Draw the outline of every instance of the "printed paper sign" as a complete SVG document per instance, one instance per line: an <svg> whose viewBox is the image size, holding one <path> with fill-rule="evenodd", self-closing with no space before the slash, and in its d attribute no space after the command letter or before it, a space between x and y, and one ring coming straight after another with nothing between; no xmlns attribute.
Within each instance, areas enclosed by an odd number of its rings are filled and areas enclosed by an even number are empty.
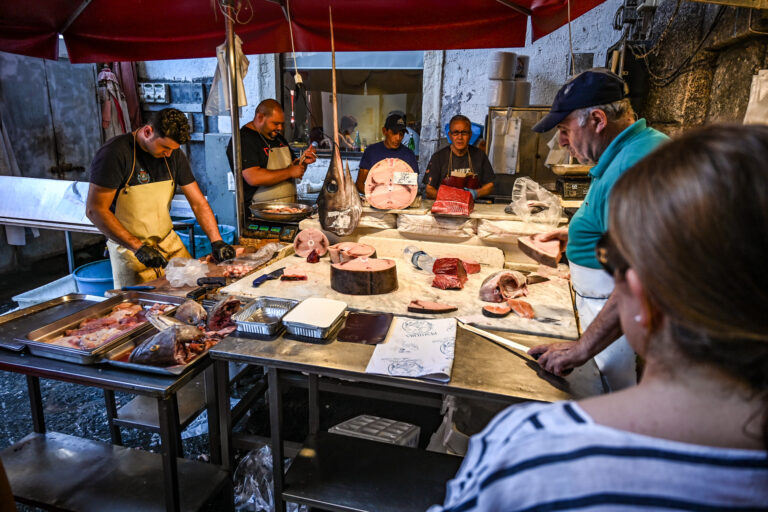
<svg viewBox="0 0 768 512"><path fill-rule="evenodd" d="M418 175L412 172L393 172L393 184L400 185L417 185Z"/></svg>

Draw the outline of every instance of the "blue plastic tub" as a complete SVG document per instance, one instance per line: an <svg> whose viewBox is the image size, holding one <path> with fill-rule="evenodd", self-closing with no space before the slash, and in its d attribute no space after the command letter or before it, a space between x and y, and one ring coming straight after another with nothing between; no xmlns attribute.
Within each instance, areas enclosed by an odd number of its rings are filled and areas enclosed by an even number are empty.
<svg viewBox="0 0 768 512"><path fill-rule="evenodd" d="M106 259L93 262L79 267L74 270L73 274L79 293L101 296L103 296L106 291L114 288L114 280L113 282L110 260Z"/></svg>
<svg viewBox="0 0 768 512"><path fill-rule="evenodd" d="M195 249L194 254L191 248L188 229L176 231L185 246L194 259L211 253L212 248L209 240L195 219L185 219L178 222L190 223L194 223L194 235ZM236 230L234 226L218 224L218 227L223 240L229 244L233 244Z"/></svg>

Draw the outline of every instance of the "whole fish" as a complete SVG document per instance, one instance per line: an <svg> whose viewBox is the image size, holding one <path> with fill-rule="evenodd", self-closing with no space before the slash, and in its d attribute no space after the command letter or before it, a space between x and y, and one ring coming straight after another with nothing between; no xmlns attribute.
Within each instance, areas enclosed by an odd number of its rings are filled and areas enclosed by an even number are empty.
<svg viewBox="0 0 768 512"><path fill-rule="evenodd" d="M348 166L342 169L341 158L337 147L336 147L317 201L320 224L323 228L339 236L344 236L353 232L358 226L362 212L362 205Z"/></svg>

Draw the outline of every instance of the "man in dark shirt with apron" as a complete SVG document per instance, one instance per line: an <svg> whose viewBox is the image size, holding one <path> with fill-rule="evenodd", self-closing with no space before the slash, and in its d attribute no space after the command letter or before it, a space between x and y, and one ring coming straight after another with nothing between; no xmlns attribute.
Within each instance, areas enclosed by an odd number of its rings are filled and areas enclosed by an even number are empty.
<svg viewBox="0 0 768 512"><path fill-rule="evenodd" d="M295 180L301 179L308 165L316 160L314 148L310 146L301 159L296 159L282 133L284 125L284 111L275 99L267 99L258 104L253 120L242 127L240 133L244 206L247 210L251 203L268 202L278 202L291 203L297 200ZM234 169L233 161L232 142L230 141L227 151L230 167Z"/></svg>
<svg viewBox="0 0 768 512"><path fill-rule="evenodd" d="M186 116L176 109L165 109L154 113L147 124L133 132L112 138L95 155L90 171L90 186L86 206L86 215L108 239L107 243L116 288L136 284L161 277L168 260L174 257L191 257L173 228L169 210L177 183L186 197L201 227L212 243L212 253L217 262L235 257L235 250L222 240L215 218L192 173L186 155L177 149L189 140L189 125Z"/></svg>
<svg viewBox="0 0 768 512"><path fill-rule="evenodd" d="M422 183L426 184L425 196L430 199L434 199L437 194L437 189L444 184L448 186L467 189L475 199L488 195L493 192L495 174L489 160L483 151L469 144L471 133L471 121L463 115L456 115L450 120L449 127L451 145L436 152L429 161Z"/></svg>

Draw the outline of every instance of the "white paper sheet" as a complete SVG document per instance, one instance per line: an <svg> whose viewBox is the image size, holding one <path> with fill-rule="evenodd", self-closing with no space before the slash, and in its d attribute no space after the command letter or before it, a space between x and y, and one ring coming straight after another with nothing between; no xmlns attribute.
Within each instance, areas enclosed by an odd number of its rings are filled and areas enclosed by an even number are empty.
<svg viewBox="0 0 768 512"><path fill-rule="evenodd" d="M417 319L401 317L395 317L387 341L382 344L377 345L366 369L367 373L420 378L449 383L453 363L457 324L454 319Z"/></svg>

